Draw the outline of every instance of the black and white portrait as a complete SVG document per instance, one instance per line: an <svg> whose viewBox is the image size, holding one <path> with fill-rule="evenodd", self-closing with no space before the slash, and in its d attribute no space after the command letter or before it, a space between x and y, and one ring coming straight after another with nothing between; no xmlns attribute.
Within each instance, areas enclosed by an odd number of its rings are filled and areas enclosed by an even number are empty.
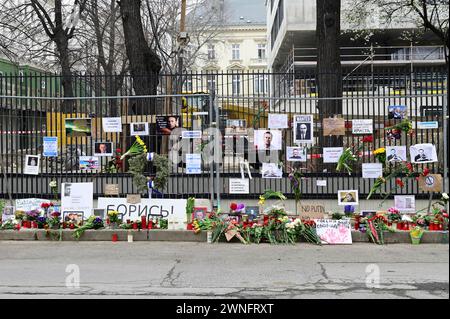
<svg viewBox="0 0 450 319"><path fill-rule="evenodd" d="M306 162L307 160L307 147L287 147L286 150L286 155L287 161L291 161Z"/></svg>
<svg viewBox="0 0 450 319"><path fill-rule="evenodd" d="M435 146L432 144L415 144L417 145L413 145L410 147L410 151L411 161L414 163L428 163L437 162L437 154Z"/></svg>
<svg viewBox="0 0 450 319"><path fill-rule="evenodd" d="M406 146L387 146L386 149L386 161L391 163L395 162L399 162L406 161L407 157Z"/></svg>
<svg viewBox="0 0 450 319"><path fill-rule="evenodd" d="M313 116L311 115L295 115L294 118L294 142L298 144L299 143L313 143Z"/></svg>

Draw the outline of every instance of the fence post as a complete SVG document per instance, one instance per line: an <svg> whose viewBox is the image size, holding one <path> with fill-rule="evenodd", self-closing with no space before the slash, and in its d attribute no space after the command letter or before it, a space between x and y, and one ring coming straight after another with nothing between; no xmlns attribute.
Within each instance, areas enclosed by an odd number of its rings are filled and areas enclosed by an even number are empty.
<svg viewBox="0 0 450 319"><path fill-rule="evenodd" d="M210 178L209 189L210 195L211 209L213 209L214 205L214 155L212 161L210 161L209 166L210 174ZM211 88L210 91L209 98L208 96L209 102L209 114L208 119L209 119L208 123L210 129L211 128L213 123L212 115L213 115L214 92L214 88ZM209 142L211 142L212 138L212 134L209 137Z"/></svg>
<svg viewBox="0 0 450 319"><path fill-rule="evenodd" d="M449 119L447 107L447 102L448 92L446 96L446 94L443 94L442 99L443 97L443 123L444 147L444 169L443 188L443 192L448 193L449 189L448 188L449 185L448 180L448 139L447 141L448 133L448 119Z"/></svg>

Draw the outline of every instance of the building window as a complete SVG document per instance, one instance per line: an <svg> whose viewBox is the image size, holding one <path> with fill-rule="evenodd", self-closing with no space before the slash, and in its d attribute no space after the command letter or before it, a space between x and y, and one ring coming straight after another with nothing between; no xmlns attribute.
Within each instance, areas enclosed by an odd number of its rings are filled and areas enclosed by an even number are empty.
<svg viewBox="0 0 450 319"><path fill-rule="evenodd" d="M259 59L265 59L266 57L266 44L258 44L257 50L258 58Z"/></svg>
<svg viewBox="0 0 450 319"><path fill-rule="evenodd" d="M239 74L236 74L232 75L232 94L234 95L238 95L240 94L240 90L241 82L240 76Z"/></svg>
<svg viewBox="0 0 450 319"><path fill-rule="evenodd" d="M208 60L214 60L215 58L215 49L214 45L210 44L208 46Z"/></svg>
<svg viewBox="0 0 450 319"><path fill-rule="evenodd" d="M255 93L259 93L263 94L268 93L268 75L266 74L262 75L256 75L254 81L254 89Z"/></svg>
<svg viewBox="0 0 450 319"><path fill-rule="evenodd" d="M191 92L193 91L193 87L192 78L186 78L184 82L184 91L187 92Z"/></svg>
<svg viewBox="0 0 450 319"><path fill-rule="evenodd" d="M239 60L240 58L240 45L238 44L232 44L232 59L235 60Z"/></svg>
<svg viewBox="0 0 450 319"><path fill-rule="evenodd" d="M213 91L211 90L216 89L216 76L214 75L208 75L207 78L207 88L209 91Z"/></svg>

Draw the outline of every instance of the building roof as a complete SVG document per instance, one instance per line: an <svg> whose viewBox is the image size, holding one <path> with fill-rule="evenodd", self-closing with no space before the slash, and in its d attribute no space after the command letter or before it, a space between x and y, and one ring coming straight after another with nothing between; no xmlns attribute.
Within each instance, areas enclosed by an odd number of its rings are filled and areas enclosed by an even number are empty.
<svg viewBox="0 0 450 319"><path fill-rule="evenodd" d="M211 20L221 25L226 26L262 25L266 25L266 13L265 0L212 0L207 2L208 6L197 7L187 15L187 23L195 24L195 22L206 17L218 17Z"/></svg>
<svg viewBox="0 0 450 319"><path fill-rule="evenodd" d="M253 24L266 24L266 13L265 0L224 0L224 5L226 20L226 24L232 25Z"/></svg>

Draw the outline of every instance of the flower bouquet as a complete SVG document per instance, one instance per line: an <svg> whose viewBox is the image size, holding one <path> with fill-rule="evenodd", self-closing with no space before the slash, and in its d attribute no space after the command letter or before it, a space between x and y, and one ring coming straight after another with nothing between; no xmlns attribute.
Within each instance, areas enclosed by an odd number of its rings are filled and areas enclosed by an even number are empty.
<svg viewBox="0 0 450 319"><path fill-rule="evenodd" d="M92 216L90 217L89 217L86 223L75 230L73 236L74 238L79 239L84 232L88 229L98 229L102 227L103 227L103 222L101 218L100 217Z"/></svg>
<svg viewBox="0 0 450 319"><path fill-rule="evenodd" d="M115 229L117 226L119 222L119 219L118 215L119 215L118 211L108 211L107 215L108 215L109 220L109 224L110 228Z"/></svg>
<svg viewBox="0 0 450 319"><path fill-rule="evenodd" d="M354 164L359 160L360 154L366 143L372 143L373 141L373 136L369 136L363 137L361 140L361 144L357 147L354 146L346 148L343 152L338 160L337 167L336 165L336 170L339 172L343 170L347 171L350 176L353 170L353 164Z"/></svg>
<svg viewBox="0 0 450 319"><path fill-rule="evenodd" d="M374 157L381 163L382 163L384 167L386 160L386 149L382 147L375 150L373 152Z"/></svg>
<svg viewBox="0 0 450 319"><path fill-rule="evenodd" d="M62 215L58 212L54 212L49 216L51 216L48 220L48 224L50 228L55 229L59 229L60 225L60 215Z"/></svg>
<svg viewBox="0 0 450 319"><path fill-rule="evenodd" d="M395 125L383 128L386 130L395 130L401 134L401 132L405 132L407 134L412 132L412 124L410 120L405 118L399 123Z"/></svg>
<svg viewBox="0 0 450 319"><path fill-rule="evenodd" d="M417 226L410 230L410 235L412 243L416 245L419 244L424 232L423 228L419 226Z"/></svg>
<svg viewBox="0 0 450 319"><path fill-rule="evenodd" d="M120 160L124 160L126 156L133 156L147 153L147 148L145 144L140 137L136 135L135 137L135 141L129 149L129 150L122 155L121 154Z"/></svg>

